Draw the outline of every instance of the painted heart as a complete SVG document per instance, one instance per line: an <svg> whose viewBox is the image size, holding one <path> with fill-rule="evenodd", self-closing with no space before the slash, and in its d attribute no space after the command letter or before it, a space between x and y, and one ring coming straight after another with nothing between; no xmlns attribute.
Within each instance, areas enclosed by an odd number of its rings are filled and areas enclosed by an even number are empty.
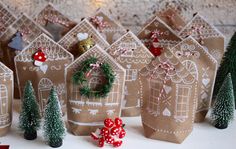
<svg viewBox="0 0 236 149"><path fill-rule="evenodd" d="M208 97L207 93L204 92L201 96L201 99L206 99Z"/></svg>
<svg viewBox="0 0 236 149"><path fill-rule="evenodd" d="M144 33L147 35L149 35L151 31L146 29L145 29Z"/></svg>
<svg viewBox="0 0 236 149"><path fill-rule="evenodd" d="M167 108L165 108L162 113L164 117L165 116L166 116L170 117L171 115L171 113L169 109Z"/></svg>
<svg viewBox="0 0 236 149"><path fill-rule="evenodd" d="M207 86L209 84L210 80L209 78L205 78L207 79L203 79L202 82L204 85L205 86Z"/></svg>
<svg viewBox="0 0 236 149"><path fill-rule="evenodd" d="M40 69L44 74L47 72L48 66L49 65L42 65L41 64Z"/></svg>
<svg viewBox="0 0 236 149"><path fill-rule="evenodd" d="M158 27L159 26L159 22L154 22L155 27Z"/></svg>
<svg viewBox="0 0 236 149"><path fill-rule="evenodd" d="M168 94L169 94L172 89L170 86L164 85L164 87L163 87L167 95Z"/></svg>
<svg viewBox="0 0 236 149"><path fill-rule="evenodd" d="M77 36L78 40L80 41L84 40L88 38L88 33L78 33Z"/></svg>

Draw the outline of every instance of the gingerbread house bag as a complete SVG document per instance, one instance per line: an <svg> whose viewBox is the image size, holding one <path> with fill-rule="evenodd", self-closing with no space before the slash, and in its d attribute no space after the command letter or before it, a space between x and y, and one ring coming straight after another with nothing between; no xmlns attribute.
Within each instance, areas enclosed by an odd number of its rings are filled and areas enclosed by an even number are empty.
<svg viewBox="0 0 236 149"><path fill-rule="evenodd" d="M36 24L38 23L35 22L25 14L22 14L17 20L10 25L2 35L0 38L0 42L1 42L0 46L2 51L3 51L3 61L7 67L8 66L14 73L14 76L16 77L14 61L14 57L19 53L35 39L42 33L46 33L46 34L50 35L48 32L41 27ZM14 86L14 94L15 98L20 98L19 93L17 81L15 78Z"/></svg>
<svg viewBox="0 0 236 149"><path fill-rule="evenodd" d="M218 64L218 66L220 65L223 55L225 51L225 38L221 32L212 25L205 19L200 15L197 13L198 14L194 14L194 16L190 22L179 32L179 36L180 36L183 38L185 38L191 35L194 39L200 43L205 49L207 51L215 58Z"/></svg>
<svg viewBox="0 0 236 149"><path fill-rule="evenodd" d="M14 84L13 77L13 72L2 63L0 61L0 137L6 135L10 128L12 120L12 107L13 97L13 82Z"/></svg>
<svg viewBox="0 0 236 149"><path fill-rule="evenodd" d="M103 50L98 46L96 45L87 51L66 68L67 95L67 115L68 119L69 129L74 135L88 135L99 127L103 126L104 119L108 118L112 118L119 117L121 112L121 105L124 88L125 76L125 71L122 66L119 65L107 52Z"/></svg>
<svg viewBox="0 0 236 149"><path fill-rule="evenodd" d="M139 74L139 80L141 84L141 115L145 136L149 138L173 142L176 143L181 143L191 132L193 128L193 124L195 111L195 104L197 96L197 78L191 74L179 60L167 49L162 53L162 55L158 57L141 70Z"/></svg>
<svg viewBox="0 0 236 149"><path fill-rule="evenodd" d="M140 103L141 89L140 84L138 78L138 74L139 70L140 70L148 64L149 64L154 57L150 52L134 34L130 31L129 31L109 47L108 46L107 51L116 61L116 62L123 66L123 67L126 71L125 86L124 98L122 104L122 116L139 116L140 114Z"/></svg>
<svg viewBox="0 0 236 149"><path fill-rule="evenodd" d="M139 32L137 36L150 51L154 56L159 56L165 49L170 48L174 46L182 40L169 26L158 17L157 16L151 20L148 24L144 26L142 30Z"/></svg>
<svg viewBox="0 0 236 149"><path fill-rule="evenodd" d="M61 46L56 43L50 38L46 34L42 34L37 38L28 46L20 53L14 59L15 63L17 76L21 98L23 95L23 90L26 82L29 80L31 81L33 86L39 103L41 114L43 115L45 107L48 101L48 97L51 89L54 86L58 94L63 112L65 112L66 106L66 97L65 72L65 67L69 65L73 60L73 55L71 54Z"/></svg>
<svg viewBox="0 0 236 149"><path fill-rule="evenodd" d="M188 37L171 49L173 53L182 63L191 74L197 78L198 84L198 94L196 107L195 122L200 122L204 121L206 115L209 109L210 109L213 91L217 69L217 61L195 40L191 37Z"/></svg>
<svg viewBox="0 0 236 149"><path fill-rule="evenodd" d="M64 15L50 3L44 7L35 17L35 21L41 25L43 27L50 33L52 34L53 38L55 41L59 41L62 37L76 25L76 22L72 21L66 16Z"/></svg>

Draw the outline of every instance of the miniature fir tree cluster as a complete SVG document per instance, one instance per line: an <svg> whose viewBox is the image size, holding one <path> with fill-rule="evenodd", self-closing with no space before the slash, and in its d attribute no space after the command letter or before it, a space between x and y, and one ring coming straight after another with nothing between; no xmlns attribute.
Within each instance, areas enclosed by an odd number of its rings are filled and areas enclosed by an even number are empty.
<svg viewBox="0 0 236 149"><path fill-rule="evenodd" d="M44 117L44 123L43 127L44 133L45 138L51 147L60 147L62 144L62 140L65 134L65 128L64 123L62 119L62 114L60 105L58 97L55 89L53 87L50 92L47 105L45 110ZM36 98L34 90L31 82L29 81L28 80L25 86L23 99L22 108L19 118L19 125L20 129L24 131L24 138L28 140L33 140L37 138L37 130L39 130L40 126L41 119L39 107Z"/></svg>

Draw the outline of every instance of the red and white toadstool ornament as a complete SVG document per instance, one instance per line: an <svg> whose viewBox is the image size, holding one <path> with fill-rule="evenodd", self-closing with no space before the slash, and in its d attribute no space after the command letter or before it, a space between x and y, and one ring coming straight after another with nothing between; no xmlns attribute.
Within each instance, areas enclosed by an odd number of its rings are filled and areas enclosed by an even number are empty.
<svg viewBox="0 0 236 149"><path fill-rule="evenodd" d="M102 147L106 144L104 143L110 144L114 147L118 147L122 145L123 141L121 139L125 137L126 133L123 127L125 126L120 118L116 118L114 122L112 119L107 118L107 119L104 120L104 127L100 129L99 127L95 132L92 132L91 134L91 138L92 136L93 140L97 140L98 142L98 146L100 147Z"/></svg>
<svg viewBox="0 0 236 149"><path fill-rule="evenodd" d="M34 65L39 67L42 66L45 61L46 61L47 57L44 52L43 52L41 48L39 48L39 50L33 55Z"/></svg>

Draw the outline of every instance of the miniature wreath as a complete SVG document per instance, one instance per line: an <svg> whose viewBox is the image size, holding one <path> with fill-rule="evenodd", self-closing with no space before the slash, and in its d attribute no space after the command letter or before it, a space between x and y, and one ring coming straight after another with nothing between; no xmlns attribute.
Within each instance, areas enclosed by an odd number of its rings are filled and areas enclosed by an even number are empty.
<svg viewBox="0 0 236 149"><path fill-rule="evenodd" d="M115 76L113 71L111 67L108 63L103 63L99 64L99 67L102 71L104 75L106 82L96 91L93 90L88 86L87 75L91 70L92 72L93 67L91 67L92 65L97 64L97 58L93 57L91 57L83 62L81 66L83 67L77 71L73 76L73 78L72 78L74 83L81 86L80 90L79 88L80 93L82 96L86 96L88 98L92 97L99 98L101 97L102 98L106 97L111 90L114 82L115 80Z"/></svg>

